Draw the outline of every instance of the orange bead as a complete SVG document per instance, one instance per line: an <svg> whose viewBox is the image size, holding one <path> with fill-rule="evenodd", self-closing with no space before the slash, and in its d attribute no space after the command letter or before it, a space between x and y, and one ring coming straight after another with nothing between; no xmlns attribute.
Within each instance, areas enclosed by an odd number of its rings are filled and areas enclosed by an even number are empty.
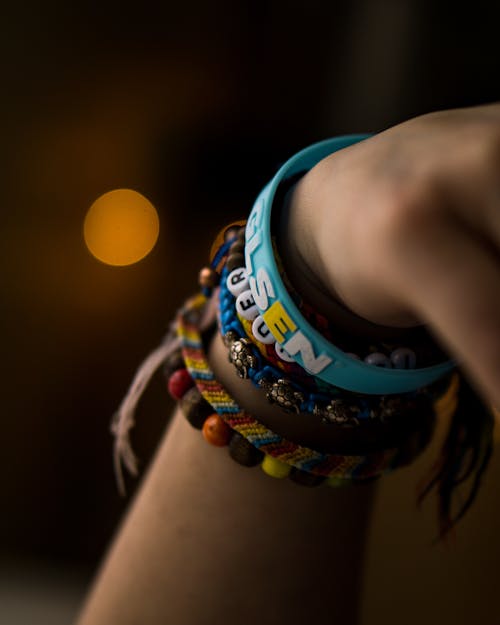
<svg viewBox="0 0 500 625"><path fill-rule="evenodd" d="M203 425L202 432L205 439L212 445L220 447L226 446L229 442L231 437L231 428L215 413L206 418Z"/></svg>

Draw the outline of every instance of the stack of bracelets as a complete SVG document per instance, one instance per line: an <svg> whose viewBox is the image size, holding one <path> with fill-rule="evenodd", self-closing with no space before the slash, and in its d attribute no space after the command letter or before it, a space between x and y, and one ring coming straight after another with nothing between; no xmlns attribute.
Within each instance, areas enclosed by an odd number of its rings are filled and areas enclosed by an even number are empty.
<svg viewBox="0 0 500 625"><path fill-rule="evenodd" d="M332 342L339 334L334 325L302 300L285 275L276 244L276 217L271 210L293 182L330 153L366 138L358 135L327 140L307 148L288 161L259 195L247 221L225 227L212 247L210 265L201 270L199 278L200 292L188 301L179 312L171 333L145 364L112 427L117 439L114 462L122 485L121 461L134 473L137 466L129 445L128 432L133 423L131 415L149 376L162 363L170 393L191 425L200 430L210 444L228 447L231 458L247 467L259 465L268 476L290 479L303 486L336 486L366 482L413 461L429 442L436 418L445 418L452 422L443 452L420 496L436 487L439 493L440 535L444 535L470 505L492 450L492 415L481 406L457 370L427 335L417 343L409 332L406 345L381 343L362 345L357 337L341 337L342 350ZM336 454L310 448L295 440L287 440L241 408L216 379L208 363L205 347L218 326L237 377L248 379L274 406L342 433L341 439L349 441ZM452 512L452 491L469 477L473 482L459 511Z"/></svg>

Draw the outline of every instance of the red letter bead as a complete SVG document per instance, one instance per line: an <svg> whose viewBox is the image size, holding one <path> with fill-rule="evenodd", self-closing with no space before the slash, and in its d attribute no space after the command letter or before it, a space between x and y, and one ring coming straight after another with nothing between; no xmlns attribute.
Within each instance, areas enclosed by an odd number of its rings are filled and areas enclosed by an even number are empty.
<svg viewBox="0 0 500 625"><path fill-rule="evenodd" d="M193 380L186 368L181 368L174 372L171 376L168 381L168 390L171 396L176 400L180 400L184 395L194 384Z"/></svg>
<svg viewBox="0 0 500 625"><path fill-rule="evenodd" d="M212 445L220 447L226 446L229 442L231 437L231 430L222 419L218 415L214 413L205 420L202 430L204 438Z"/></svg>

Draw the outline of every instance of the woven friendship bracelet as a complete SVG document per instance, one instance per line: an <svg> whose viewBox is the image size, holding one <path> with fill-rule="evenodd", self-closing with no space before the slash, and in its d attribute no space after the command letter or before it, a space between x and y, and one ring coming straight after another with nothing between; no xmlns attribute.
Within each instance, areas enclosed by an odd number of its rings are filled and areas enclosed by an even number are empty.
<svg viewBox="0 0 500 625"><path fill-rule="evenodd" d="M190 301L183 314L178 318L177 329L181 342L183 356L186 368L202 396L227 425L247 440L255 447L275 459L296 469L320 476L355 480L364 479L380 475L410 461L410 459L401 457L400 449L388 449L366 455L338 455L319 452L288 440L271 430L241 409L215 378L209 367L204 351L202 338L198 328L198 322L201 312L207 301L205 296L201 295Z"/></svg>

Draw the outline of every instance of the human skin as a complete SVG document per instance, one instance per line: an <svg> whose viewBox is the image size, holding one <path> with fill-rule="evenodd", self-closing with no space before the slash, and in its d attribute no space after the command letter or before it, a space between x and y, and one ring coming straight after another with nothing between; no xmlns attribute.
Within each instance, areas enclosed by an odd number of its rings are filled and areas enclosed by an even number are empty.
<svg viewBox="0 0 500 625"><path fill-rule="evenodd" d="M287 268L299 290L327 315L332 301L337 298L358 315L374 323L402 327L425 322L450 354L455 357L486 402L500 405L500 104L432 113L408 121L324 159L304 177L296 187L289 209L288 237L281 237L286 244Z"/></svg>
<svg viewBox="0 0 500 625"><path fill-rule="evenodd" d="M280 251L293 284L319 310L337 320L338 299L359 317L356 321L361 333L370 332L370 323L402 328L425 322L443 345L460 363L485 400L500 405L500 252L500 105L429 114L397 126L324 159L301 180L292 194L280 236ZM355 623L360 590L358 582L363 562L363 547L374 488L368 485L345 490L303 489L292 484L274 481L257 470L246 470L204 442L176 415L138 494L106 558L78 621L78 625L141 624L211 625L225 621L238 625L286 622L290 625L321 619L334 623ZM219 336L215 337L210 348L210 361L216 375L241 406L287 433L287 415L266 405L257 391L235 376ZM314 446L334 446L320 426L297 426L290 421L289 434Z"/></svg>

